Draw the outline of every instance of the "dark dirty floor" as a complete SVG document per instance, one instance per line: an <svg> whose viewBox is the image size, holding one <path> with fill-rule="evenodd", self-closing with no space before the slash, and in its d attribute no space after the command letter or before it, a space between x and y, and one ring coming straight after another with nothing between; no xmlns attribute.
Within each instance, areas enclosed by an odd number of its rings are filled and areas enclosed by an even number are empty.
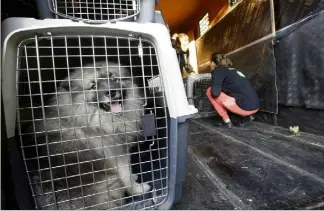
<svg viewBox="0 0 324 211"><path fill-rule="evenodd" d="M188 152L187 175L184 183L182 199L171 209L324 209L324 137L302 132L299 137L292 137L287 129L256 122L244 128L223 129L212 126L215 118L191 119Z"/></svg>

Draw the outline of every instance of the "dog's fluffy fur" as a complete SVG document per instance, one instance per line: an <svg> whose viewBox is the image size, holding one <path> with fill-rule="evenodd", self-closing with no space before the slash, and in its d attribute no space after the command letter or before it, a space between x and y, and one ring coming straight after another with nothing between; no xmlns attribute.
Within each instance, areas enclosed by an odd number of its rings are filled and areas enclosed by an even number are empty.
<svg viewBox="0 0 324 211"><path fill-rule="evenodd" d="M45 164L41 163L41 169L48 168L41 173L42 178L38 175L32 177L32 182L49 181L34 186L35 194L50 193L42 196L38 196L36 200L39 208L52 209L56 206L45 206L54 203L52 188L56 191L55 197L57 202L63 202L58 205L58 209L78 209L82 208L97 209L110 209L122 205L125 190L131 195L144 194L150 190L150 186L146 183L140 184L136 182L136 175L131 175L129 148L136 143L136 133L139 129L139 125L143 103L143 98L140 90L130 75L128 70L113 63L102 62L89 65L73 71L58 87L57 94L49 102L50 107L46 108L46 125L42 122L36 123L35 132L43 132L37 139L45 141L45 132L49 143L38 147L40 157L44 156ZM50 163L47 157L51 155ZM54 179L53 186L50 181ZM48 167L51 163L52 169Z"/></svg>

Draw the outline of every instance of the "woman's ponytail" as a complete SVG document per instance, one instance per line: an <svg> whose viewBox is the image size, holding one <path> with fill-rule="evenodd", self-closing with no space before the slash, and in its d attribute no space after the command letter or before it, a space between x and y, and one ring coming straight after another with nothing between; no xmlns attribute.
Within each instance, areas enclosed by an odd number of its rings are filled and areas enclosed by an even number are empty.
<svg viewBox="0 0 324 211"><path fill-rule="evenodd" d="M227 59L226 55L216 52L212 54L211 58L211 62L213 62L218 66L232 67L233 66L233 62L228 58Z"/></svg>

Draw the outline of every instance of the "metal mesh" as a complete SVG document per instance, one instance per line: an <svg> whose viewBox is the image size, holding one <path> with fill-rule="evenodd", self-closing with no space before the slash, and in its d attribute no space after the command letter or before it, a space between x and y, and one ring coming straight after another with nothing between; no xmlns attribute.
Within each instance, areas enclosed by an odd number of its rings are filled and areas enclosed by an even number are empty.
<svg viewBox="0 0 324 211"><path fill-rule="evenodd" d="M132 37L86 36L52 36L49 32L47 36L36 36L23 41L18 47L17 56L17 117L21 148L36 209L121 209L125 207L129 209L148 209L156 207L165 200L168 192L168 150L167 135L168 127L164 92L157 94L148 88L148 80L160 75L157 57L154 45L148 40ZM155 115L156 136L142 137L141 120L143 115Z"/></svg>
<svg viewBox="0 0 324 211"><path fill-rule="evenodd" d="M140 10L140 6L138 0L52 0L53 8L53 12L65 18L74 19L81 19L86 21L99 22L103 22L110 21L127 19L138 15Z"/></svg>
<svg viewBox="0 0 324 211"><path fill-rule="evenodd" d="M194 104L198 111L204 113L215 113L215 111L211 103L210 103L206 94L207 89L211 86L211 78L203 78L194 82Z"/></svg>

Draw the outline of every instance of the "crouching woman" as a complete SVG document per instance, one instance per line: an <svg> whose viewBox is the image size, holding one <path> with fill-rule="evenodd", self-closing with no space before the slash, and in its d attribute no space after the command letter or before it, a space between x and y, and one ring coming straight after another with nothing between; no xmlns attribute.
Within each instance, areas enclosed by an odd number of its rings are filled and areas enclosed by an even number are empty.
<svg viewBox="0 0 324 211"><path fill-rule="evenodd" d="M211 64L212 74L211 87L207 89L206 93L209 100L212 104L216 111L223 120L224 121L216 126L219 126L231 128L232 126L232 122L227 112L228 111L238 115L242 117L238 123L238 126L242 126L254 119L252 115L256 113L259 109L259 99L257 94L255 90L248 79L239 71L233 68L231 68L233 64L225 55L218 53L213 53L211 57Z"/></svg>

